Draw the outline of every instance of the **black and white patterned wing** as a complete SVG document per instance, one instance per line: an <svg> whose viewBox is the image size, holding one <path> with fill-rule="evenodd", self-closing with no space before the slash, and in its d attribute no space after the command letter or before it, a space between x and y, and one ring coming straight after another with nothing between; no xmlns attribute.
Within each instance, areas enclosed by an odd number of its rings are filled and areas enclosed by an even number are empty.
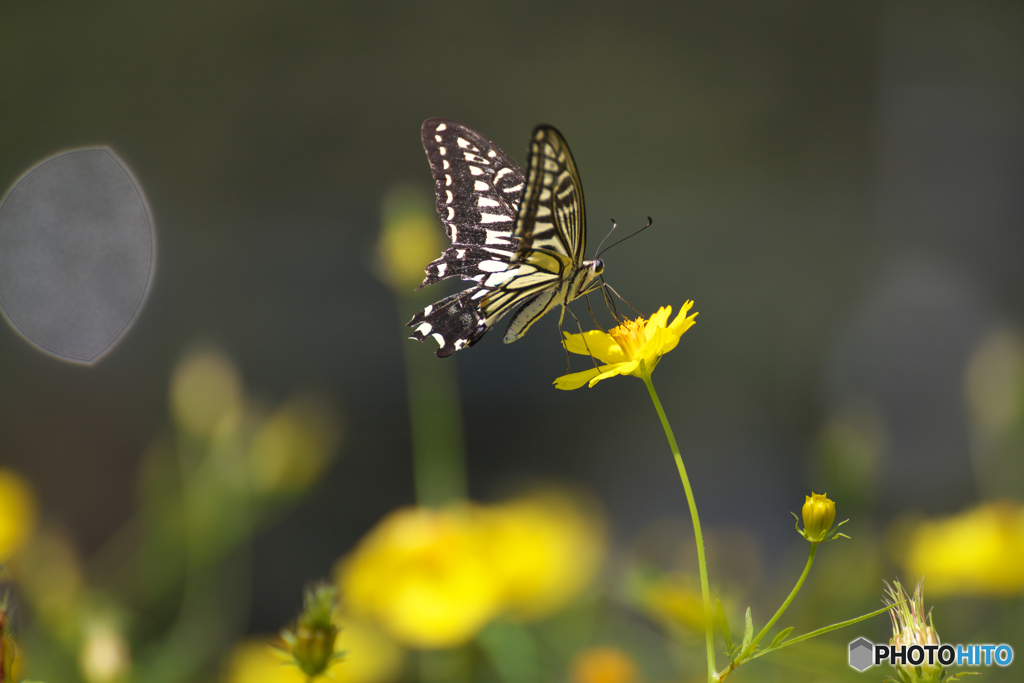
<svg viewBox="0 0 1024 683"><path fill-rule="evenodd" d="M437 210L452 244L440 257L428 265L422 287L456 275L466 280L480 281L489 274L505 268L519 244L512 233L525 181L521 168L494 143L479 133L455 121L433 118L424 122L421 131L422 143L428 158L435 184Z"/></svg>
<svg viewBox="0 0 1024 683"><path fill-rule="evenodd" d="M475 286L430 305L415 315L407 325L413 328L411 338L422 341L430 336L439 344L436 356L445 357L460 349L475 344L506 309L488 321L479 311L480 300L496 288L519 243L512 233L525 181L521 168L498 146L481 134L455 121L434 118L426 120L421 129L421 138L435 180L436 202L438 213L452 242L439 258L429 264L421 287L455 276L475 282Z"/></svg>
<svg viewBox="0 0 1024 683"><path fill-rule="evenodd" d="M586 244L586 224L583 191L578 171L567 143L557 129L543 124L534 130L527 167L528 178L514 232L521 245L511 261L530 263L539 253L569 259L573 268L579 268L583 262Z"/></svg>

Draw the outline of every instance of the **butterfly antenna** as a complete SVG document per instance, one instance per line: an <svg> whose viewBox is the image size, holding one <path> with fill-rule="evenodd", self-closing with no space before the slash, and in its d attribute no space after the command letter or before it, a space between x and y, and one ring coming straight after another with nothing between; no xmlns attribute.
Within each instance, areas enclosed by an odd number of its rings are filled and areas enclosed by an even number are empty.
<svg viewBox="0 0 1024 683"><path fill-rule="evenodd" d="M601 254L606 252L615 246L639 234L648 228L653 224L652 218L648 216L648 223L637 231L620 240L619 240L603 250L599 249L595 259L600 258ZM604 242L611 233L610 231L601 244L603 245ZM613 231L616 226L614 219L613 222Z"/></svg>
<svg viewBox="0 0 1024 683"><path fill-rule="evenodd" d="M603 244L613 233L617 228L617 223L615 219L611 219L612 227L606 235L602 240L597 249L595 258L599 258Z"/></svg>

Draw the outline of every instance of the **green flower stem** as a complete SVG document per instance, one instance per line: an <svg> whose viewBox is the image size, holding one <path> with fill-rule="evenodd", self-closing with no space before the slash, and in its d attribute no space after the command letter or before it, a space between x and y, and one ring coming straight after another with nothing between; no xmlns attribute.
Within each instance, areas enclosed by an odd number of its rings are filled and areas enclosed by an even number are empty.
<svg viewBox="0 0 1024 683"><path fill-rule="evenodd" d="M808 559L803 572L789 595L770 620L735 659L736 664L741 663L753 653L757 644L770 630L787 609L801 588L803 583L808 575L814 560L818 543L811 543L811 548ZM727 674L733 667L724 674Z"/></svg>
<svg viewBox="0 0 1024 683"><path fill-rule="evenodd" d="M703 538L695 500L674 434L648 373L642 376L657 411L674 457L686 495L694 528L704 609L704 617L709 683L717 680L715 673L716 669L714 645L713 622L709 585Z"/></svg>
<svg viewBox="0 0 1024 683"><path fill-rule="evenodd" d="M808 575L814 560L818 543L811 543L811 547L808 559L803 572L792 590L786 599L774 615L751 642L748 646L747 650L752 650L761 639L765 636L787 609L801 588L803 583Z"/></svg>
<svg viewBox="0 0 1024 683"><path fill-rule="evenodd" d="M437 360L426 345L403 343L404 348L413 449L416 500L420 505L437 506L466 499L467 491L461 409L453 360ZM407 312L421 309L414 296L405 296L402 301L402 324L413 314Z"/></svg>

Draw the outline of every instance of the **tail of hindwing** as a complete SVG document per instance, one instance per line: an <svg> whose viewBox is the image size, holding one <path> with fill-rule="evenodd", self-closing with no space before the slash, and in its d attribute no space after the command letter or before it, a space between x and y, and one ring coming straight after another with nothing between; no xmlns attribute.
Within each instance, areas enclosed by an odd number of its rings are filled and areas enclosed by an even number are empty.
<svg viewBox="0 0 1024 683"><path fill-rule="evenodd" d="M422 341L431 336L440 346L436 353L437 357L446 357L461 349L474 344L482 338L489 328L478 312L476 301L472 301L472 295L478 291L479 287L473 287L447 297L417 313L407 325L413 328L413 333L409 338Z"/></svg>

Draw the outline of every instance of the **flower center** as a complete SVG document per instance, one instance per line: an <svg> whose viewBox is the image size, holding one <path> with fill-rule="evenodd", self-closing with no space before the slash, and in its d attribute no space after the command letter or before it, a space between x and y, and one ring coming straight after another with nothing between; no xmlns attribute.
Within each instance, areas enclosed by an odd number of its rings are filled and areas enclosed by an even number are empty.
<svg viewBox="0 0 1024 683"><path fill-rule="evenodd" d="M642 317L635 320L626 319L623 323L609 331L609 334L628 357L633 358L647 341L645 332L646 322Z"/></svg>

